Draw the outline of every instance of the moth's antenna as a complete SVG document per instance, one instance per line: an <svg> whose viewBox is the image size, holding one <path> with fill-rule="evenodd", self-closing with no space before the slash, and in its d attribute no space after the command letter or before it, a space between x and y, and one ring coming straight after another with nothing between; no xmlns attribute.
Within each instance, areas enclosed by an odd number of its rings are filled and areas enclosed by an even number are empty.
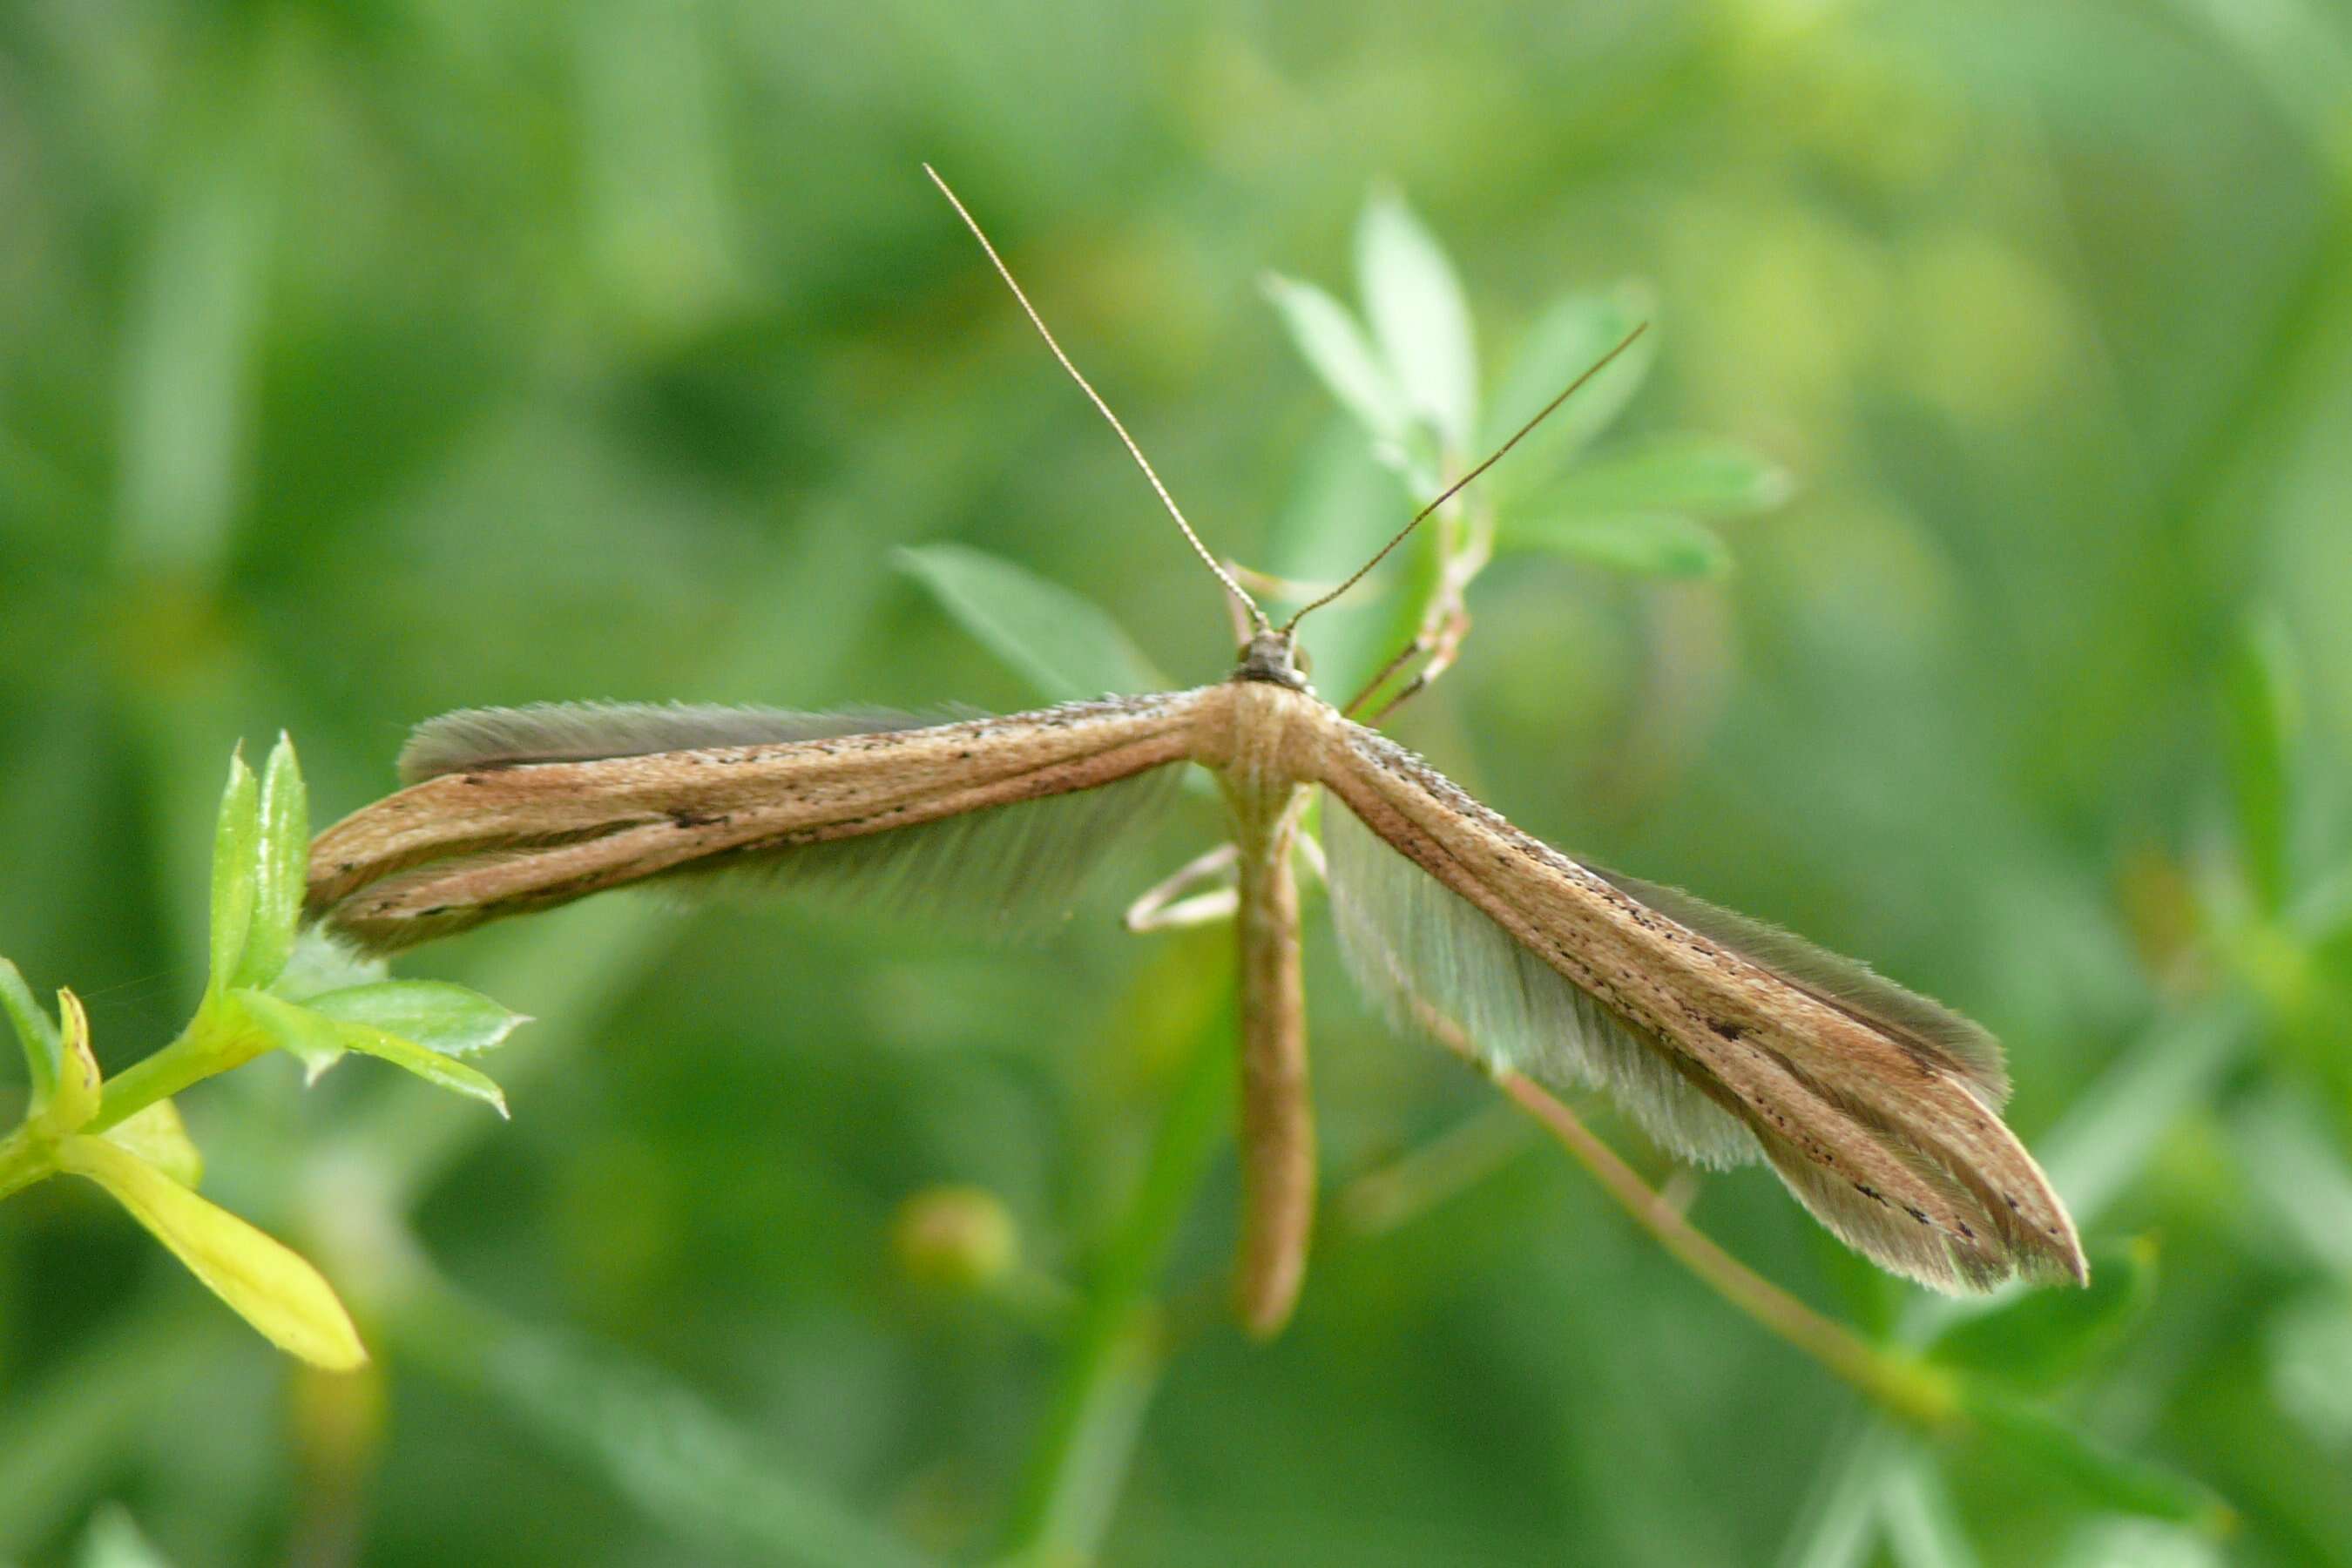
<svg viewBox="0 0 2352 1568"><path fill-rule="evenodd" d="M1649 323L1645 321L1634 327L1624 338L1573 381L1487 458L1454 482L1420 510L1363 565L1336 587L1296 612L1281 629L1286 635L1293 631L1305 615L1331 603L1355 585L1406 539L1428 517L1486 471L1646 331Z"/></svg>
<svg viewBox="0 0 2352 1568"><path fill-rule="evenodd" d="M1138 444L1111 408L1066 353L999 254L959 197L936 171L926 162L924 171L961 216L1065 371L1073 378L1113 428L1192 548L1234 598L1245 607L1259 630L1271 630L1271 623L1259 605L1204 546Z"/></svg>

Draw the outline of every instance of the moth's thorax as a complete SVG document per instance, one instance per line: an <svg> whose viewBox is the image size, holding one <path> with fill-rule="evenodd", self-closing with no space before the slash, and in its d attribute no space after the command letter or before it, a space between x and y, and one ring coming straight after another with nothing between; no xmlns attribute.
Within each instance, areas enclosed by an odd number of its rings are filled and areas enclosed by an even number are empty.
<svg viewBox="0 0 2352 1568"><path fill-rule="evenodd" d="M1215 690L1202 717L1194 758L1216 773L1245 838L1275 823L1293 804L1307 784L1320 773L1319 755L1338 718L1329 706L1304 687L1238 675Z"/></svg>

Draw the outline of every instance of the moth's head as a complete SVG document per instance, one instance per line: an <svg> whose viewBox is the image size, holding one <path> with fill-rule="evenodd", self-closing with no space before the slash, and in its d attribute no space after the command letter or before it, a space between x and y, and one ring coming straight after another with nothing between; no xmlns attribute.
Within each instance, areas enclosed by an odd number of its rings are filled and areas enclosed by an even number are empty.
<svg viewBox="0 0 2352 1568"><path fill-rule="evenodd" d="M1294 633L1287 629L1259 629L1242 649L1232 679L1238 681L1262 681L1311 693L1313 689L1307 678L1311 664L1304 649L1298 647Z"/></svg>

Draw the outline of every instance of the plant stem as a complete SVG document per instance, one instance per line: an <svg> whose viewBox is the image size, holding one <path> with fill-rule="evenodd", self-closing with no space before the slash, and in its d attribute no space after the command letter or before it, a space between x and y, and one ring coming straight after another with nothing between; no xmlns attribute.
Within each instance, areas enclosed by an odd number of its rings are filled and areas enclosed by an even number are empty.
<svg viewBox="0 0 2352 1568"><path fill-rule="evenodd" d="M1549 1131L1599 1181L1605 1192L1663 1247L1719 1294L1772 1332L1864 1392L1888 1411L1930 1430L1948 1426L1959 1418L1958 1388L1948 1378L1931 1368L1882 1351L1753 1271L1692 1226L1677 1208L1654 1191L1561 1102L1533 1081L1506 1068L1492 1075L1501 1089Z"/></svg>
<svg viewBox="0 0 2352 1568"><path fill-rule="evenodd" d="M187 1026L172 1041L105 1083L100 1109L94 1118L78 1131L99 1134L152 1105L174 1095L203 1079L243 1065L269 1049L271 1042L244 1019L238 1004L207 997Z"/></svg>
<svg viewBox="0 0 2352 1568"><path fill-rule="evenodd" d="M1163 1119L1127 1215L1087 1294L1044 1428L1031 1455L1006 1534L1005 1562L1083 1562L1092 1557L1107 1527L1144 1413L1164 1363L1165 1341L1150 1292L1192 1195L1217 1150L1229 1118L1234 1052L1225 1029L1202 1029L1192 1060Z"/></svg>
<svg viewBox="0 0 2352 1568"><path fill-rule="evenodd" d="M21 1127L0 1142L0 1198L5 1198L55 1173L54 1145L46 1140L37 1140L26 1127Z"/></svg>

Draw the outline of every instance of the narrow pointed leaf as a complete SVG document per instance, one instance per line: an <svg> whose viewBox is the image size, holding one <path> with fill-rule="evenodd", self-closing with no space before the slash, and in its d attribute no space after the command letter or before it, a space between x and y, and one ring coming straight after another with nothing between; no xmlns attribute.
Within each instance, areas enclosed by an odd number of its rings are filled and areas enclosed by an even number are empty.
<svg viewBox="0 0 2352 1568"><path fill-rule="evenodd" d="M13 963L0 958L0 1008L5 1008L25 1055L31 1090L27 1117L37 1116L57 1091L63 1060L63 1043L57 1026L33 994Z"/></svg>
<svg viewBox="0 0 2352 1568"><path fill-rule="evenodd" d="M1571 296L1555 304L1531 327L1491 402L1479 445L1489 449L1510 437L1643 322L1654 321L1654 303L1645 287L1627 284L1609 292ZM1645 380L1654 359L1659 333L1653 328L1601 369L1536 429L1490 477L1507 495L1522 496L1539 491L1558 475L1564 461L1612 424Z"/></svg>
<svg viewBox="0 0 2352 1568"><path fill-rule="evenodd" d="M309 1064L322 1061L331 1065L338 1052L356 1052L385 1060L439 1087L485 1102L505 1116L509 1114L502 1091L488 1076L425 1047L362 1023L344 1021L260 992L242 990L233 994L252 1018L279 1044ZM314 1067L310 1074L313 1079L324 1067Z"/></svg>
<svg viewBox="0 0 2352 1568"><path fill-rule="evenodd" d="M1600 516L1522 515L1507 517L1498 530L1498 543L1505 549L1545 552L1632 574L1675 579L1720 577L1732 570L1733 557L1724 539L1705 524L1675 513L1634 513Z"/></svg>
<svg viewBox="0 0 2352 1568"><path fill-rule="evenodd" d="M104 1132L102 1137L160 1170L184 1187L194 1188L201 1184L204 1167L201 1152L190 1138L173 1102L167 1098L151 1104Z"/></svg>
<svg viewBox="0 0 2352 1568"><path fill-rule="evenodd" d="M257 872L259 833L257 780L239 752L232 757L229 779L219 808L214 842L210 909L210 980L213 992L225 991L235 982L252 925Z"/></svg>
<svg viewBox="0 0 2352 1568"><path fill-rule="evenodd" d="M1583 459L1530 498L1529 504L1541 510L1564 514L1617 514L1665 511L1726 517L1768 510L1785 501L1792 487L1788 471L1738 443L1706 437L1683 435L1655 439Z"/></svg>
<svg viewBox="0 0 2352 1568"><path fill-rule="evenodd" d="M1357 258L1363 301L1379 350L1408 406L1431 422L1455 458L1467 458L1476 431L1477 378L1470 313L1458 276L1443 248L1405 203L1392 193L1379 193L1368 203L1357 230Z"/></svg>
<svg viewBox="0 0 2352 1568"><path fill-rule="evenodd" d="M33 1123L43 1136L55 1138L71 1133L90 1121L99 1110L102 1096L101 1073L90 1046L86 1013L77 995L68 988L59 990L59 1015L63 1021L60 1068L55 1092Z"/></svg>
<svg viewBox="0 0 2352 1568"><path fill-rule="evenodd" d="M1168 685L1108 614L1091 602L1003 558L961 545L938 544L900 549L897 560L968 630L1052 700L1074 700L1116 692L1157 691Z"/></svg>
<svg viewBox="0 0 2352 1568"><path fill-rule="evenodd" d="M257 813L258 840L250 927L232 980L236 985L268 985L284 968L292 951L300 919L309 840L307 795L290 740L282 734L268 759L260 784Z"/></svg>
<svg viewBox="0 0 2352 1568"><path fill-rule="evenodd" d="M58 1144L58 1168L98 1183L173 1252L204 1283L267 1338L289 1352L329 1370L350 1370L368 1359L350 1318L331 1289L311 1265L276 1239L194 1193L135 1155L103 1138L74 1136Z"/></svg>
<svg viewBox="0 0 2352 1568"><path fill-rule="evenodd" d="M436 981L388 981L311 995L303 1005L333 1020L367 1026L446 1056L468 1056L495 1047L528 1018L465 986Z"/></svg>
<svg viewBox="0 0 2352 1568"><path fill-rule="evenodd" d="M1305 360L1328 389L1379 443L1394 447L1403 443L1410 416L1408 405L1388 367L1382 363L1355 318L1329 294L1310 284L1270 273L1265 281L1265 289Z"/></svg>

